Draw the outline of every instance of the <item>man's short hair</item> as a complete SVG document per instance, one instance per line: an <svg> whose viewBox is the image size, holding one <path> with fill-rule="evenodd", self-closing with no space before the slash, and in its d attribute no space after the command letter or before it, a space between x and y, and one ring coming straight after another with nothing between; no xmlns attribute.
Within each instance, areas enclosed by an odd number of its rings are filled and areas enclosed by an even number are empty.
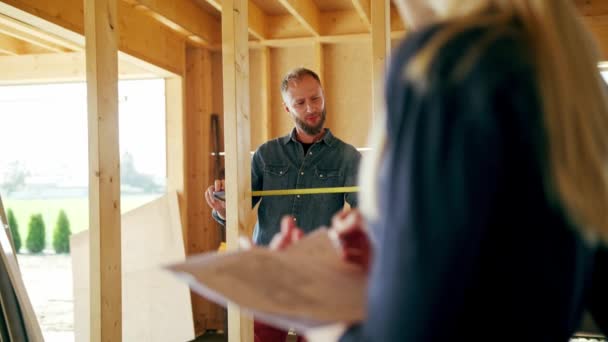
<svg viewBox="0 0 608 342"><path fill-rule="evenodd" d="M290 82L296 80L301 80L304 76L309 76L313 78L321 85L320 77L313 71L309 69L303 67L299 67L292 70L287 73L284 77L281 83L281 93L283 94L287 92Z"/></svg>

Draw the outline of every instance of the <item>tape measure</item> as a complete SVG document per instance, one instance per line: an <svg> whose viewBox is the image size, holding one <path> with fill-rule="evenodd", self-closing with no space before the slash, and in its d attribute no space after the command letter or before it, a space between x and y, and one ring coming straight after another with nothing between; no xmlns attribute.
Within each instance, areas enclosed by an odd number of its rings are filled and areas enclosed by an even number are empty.
<svg viewBox="0 0 608 342"><path fill-rule="evenodd" d="M252 191L251 193L252 197L277 196L296 195L326 194L333 193L349 193L358 192L358 186L352 186L350 187L340 187L318 188L287 189L279 190L266 190ZM224 190L219 192L214 192L213 195L216 198L220 200L225 201L225 194Z"/></svg>

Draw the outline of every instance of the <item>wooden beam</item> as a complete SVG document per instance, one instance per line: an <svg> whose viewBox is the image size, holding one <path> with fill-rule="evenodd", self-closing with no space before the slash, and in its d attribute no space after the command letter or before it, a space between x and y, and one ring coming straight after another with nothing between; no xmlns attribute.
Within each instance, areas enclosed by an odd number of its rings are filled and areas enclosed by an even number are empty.
<svg viewBox="0 0 608 342"><path fill-rule="evenodd" d="M188 214L188 236L187 255L193 255L217 249L221 241L220 231L211 217L211 211L205 202L203 193L213 181L212 169L213 165L211 154L212 150L211 119L213 97L211 55L208 50L192 46L188 46L186 53L186 125L184 135L186 142L187 188L192 190L187 192ZM209 329L223 329L222 319L224 315L217 315L219 310L217 306L198 295L193 294L192 301L195 330L198 336Z"/></svg>
<svg viewBox="0 0 608 342"><path fill-rule="evenodd" d="M31 44L30 42L22 40L11 35L6 35L0 29L0 48L12 52L12 55L22 55L41 54L45 54L52 53L54 52L47 49L38 45Z"/></svg>
<svg viewBox="0 0 608 342"><path fill-rule="evenodd" d="M371 17L370 10L371 12L370 4L370 0L351 0L356 11L368 29L369 30L371 30L371 23L370 19Z"/></svg>
<svg viewBox="0 0 608 342"><path fill-rule="evenodd" d="M188 37L192 41L204 44L210 44L221 41L220 32L220 23L212 16L206 12L190 0L174 0L170 1L162 0L122 0L132 5L135 5L137 9L143 10L149 15L167 26Z"/></svg>
<svg viewBox="0 0 608 342"><path fill-rule="evenodd" d="M264 123L263 125L262 134L264 140L269 140L273 138L272 115L272 98L273 88L271 82L271 56L269 47L263 47L261 50L261 76L262 98L261 105L262 103L262 119Z"/></svg>
<svg viewBox="0 0 608 342"><path fill-rule="evenodd" d="M251 211L251 173L250 141L249 64L248 35L248 0L224 0L222 15L222 40L224 115L225 156L227 193L226 199L227 209L226 234L228 250L238 249L238 240L240 235L248 235L250 222L248 222ZM238 307L229 304L228 309L228 341L233 342L248 342L253 341L253 322L246 316L242 315Z"/></svg>
<svg viewBox="0 0 608 342"><path fill-rule="evenodd" d="M116 20L120 34L118 44L120 50L126 53L179 75L183 74L183 66L185 38L181 35L123 1L119 1L117 5L118 12ZM83 0L44 1L34 0L3 0L0 4L0 11L7 16L16 17L25 17L29 20L36 21L37 27L52 26L56 25L80 35L84 35ZM71 36L69 41L77 41L78 37ZM44 21L52 23L48 26Z"/></svg>
<svg viewBox="0 0 608 342"><path fill-rule="evenodd" d="M57 39L49 35L40 34L37 30L31 28L13 19L3 15L0 15L0 33L13 37L38 47L40 51L61 52L73 51L66 47L65 44L60 43Z"/></svg>
<svg viewBox="0 0 608 342"><path fill-rule="evenodd" d="M284 39L270 39L259 42L257 41L253 41L249 42L249 48L257 48L270 47L281 48L295 46L309 46L316 42L320 42L324 44L336 44L354 42L371 42L371 34L349 34L347 35L337 35L314 37L288 38ZM390 39L400 39L404 37L406 31L396 31L390 33Z"/></svg>
<svg viewBox="0 0 608 342"><path fill-rule="evenodd" d="M50 53L0 57L0 85L46 83L69 82L82 82L86 81L86 61L84 52L73 52L69 53ZM149 71L126 61L121 60L118 67L119 79L139 79L158 78L162 76Z"/></svg>
<svg viewBox="0 0 608 342"><path fill-rule="evenodd" d="M390 49L390 0L372 0L371 6L371 21L372 29L371 31L372 43L372 103L373 117L376 117L384 111L384 81L387 59Z"/></svg>
<svg viewBox="0 0 608 342"><path fill-rule="evenodd" d="M267 24L267 16L261 8L253 1L249 0L248 3L248 32L257 39L262 40L267 38L266 30ZM222 8L221 2L216 0L206 0L210 5L216 9L221 12Z"/></svg>
<svg viewBox="0 0 608 342"><path fill-rule="evenodd" d="M319 19L322 35L313 35L313 37L319 37L345 35L365 33L369 34L370 30L364 23L355 10L340 10L338 11L329 11L320 13ZM300 24L301 21L291 15L268 16L268 26L267 39L285 39L305 37L310 37L310 31Z"/></svg>
<svg viewBox="0 0 608 342"><path fill-rule="evenodd" d="M118 30L117 0L84 0L85 23L88 107L89 145L89 222L90 244L90 341L94 342L109 341L122 342L121 225L120 198L120 170L118 120Z"/></svg>
<svg viewBox="0 0 608 342"><path fill-rule="evenodd" d="M321 81L322 86L324 86L324 76L325 72L324 67L324 55L323 57L324 52L323 45L320 41L316 41L313 46L314 50L314 65L317 73Z"/></svg>
<svg viewBox="0 0 608 342"><path fill-rule="evenodd" d="M314 36L319 36L321 33L320 12L315 3L311 0L278 0L279 3L294 17Z"/></svg>

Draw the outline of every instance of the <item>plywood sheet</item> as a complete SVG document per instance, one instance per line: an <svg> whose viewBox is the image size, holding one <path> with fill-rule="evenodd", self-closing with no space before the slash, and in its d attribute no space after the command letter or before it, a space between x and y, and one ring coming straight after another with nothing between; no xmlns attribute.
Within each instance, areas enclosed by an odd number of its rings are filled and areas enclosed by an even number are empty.
<svg viewBox="0 0 608 342"><path fill-rule="evenodd" d="M357 147L366 147L368 130L371 126L372 111L371 46L369 42L353 42L351 43L329 44L324 47L325 80L327 115L327 127L331 128L335 135L341 139Z"/></svg>
<svg viewBox="0 0 608 342"><path fill-rule="evenodd" d="M161 270L161 266L186 259L185 255L177 197L176 193L171 193L122 215L122 288L123 310L123 341L188 341L195 338L190 295L188 288L175 280L166 272ZM74 277L75 321L75 341L89 341L89 267L88 230L71 237L71 250Z"/></svg>

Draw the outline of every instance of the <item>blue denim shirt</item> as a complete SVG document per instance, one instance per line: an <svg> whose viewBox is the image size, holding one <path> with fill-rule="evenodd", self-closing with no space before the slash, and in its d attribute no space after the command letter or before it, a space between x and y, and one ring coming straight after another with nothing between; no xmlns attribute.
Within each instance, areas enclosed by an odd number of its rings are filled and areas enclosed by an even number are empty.
<svg viewBox="0 0 608 342"><path fill-rule="evenodd" d="M305 156L302 144L296 140L295 127L290 134L267 142L260 146L253 156L251 172L252 190L272 190L352 186L356 185L358 168L361 155L354 147L337 138L327 129L323 138L311 146ZM329 226L333 215L341 210L347 201L352 208L358 206L356 193L327 194L254 197L252 205L255 206L259 200L258 218L253 235L253 242L259 245L267 245L280 229L281 218L286 215L294 216L298 226L308 233L323 225Z"/></svg>

